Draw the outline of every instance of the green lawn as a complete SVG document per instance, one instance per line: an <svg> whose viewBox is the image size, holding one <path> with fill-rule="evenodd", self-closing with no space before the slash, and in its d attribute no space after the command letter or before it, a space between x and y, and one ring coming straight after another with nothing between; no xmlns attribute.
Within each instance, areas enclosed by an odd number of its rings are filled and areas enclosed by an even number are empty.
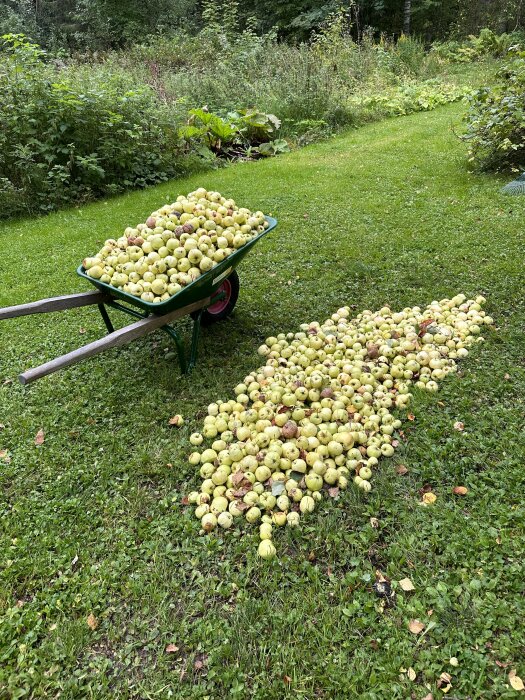
<svg viewBox="0 0 525 700"><path fill-rule="evenodd" d="M165 335L158 333L23 388L16 381L17 373L100 336L104 328L95 309L0 322L0 448L9 452L0 461L0 698L138 698L377 699L443 697L435 685L443 671L452 675L448 698L489 700L522 696L507 684L511 669L525 678L524 591L525 386L524 199L504 197L497 192L505 179L467 173L464 145L452 134L464 107L459 105L383 122L273 160L244 164L44 218L1 225L0 306L88 288L73 272L80 259L97 250L104 239L141 220L161 203L202 184L276 216L280 226L257 246L241 267L241 296L233 318L203 332L197 371L180 377ZM235 385L261 361L255 350L266 336L325 318L344 303L356 309L421 305L460 292L485 295L496 326L436 395L416 395L404 442L393 459L383 461L370 495L351 487L339 501L325 502L298 531L287 529L276 536L279 558L267 564L257 559L258 529L200 537L198 521L180 499L201 481L186 461L189 434L199 427L203 408L217 398L229 398ZM405 594L398 588L394 606L383 609L372 588L376 569L394 580L410 577L416 590ZM439 498L433 506L421 509L419 490L428 483ZM406 626L415 617L429 625L426 634L415 637ZM166 422L177 412L187 418L182 430L170 429ZM456 484L470 488L464 499L451 494ZM35 447L35 434L43 427L45 444ZM409 468L406 477L395 474L399 463ZM96 630L86 623L90 613L97 618ZM454 421L464 421L464 432L453 430Z"/></svg>

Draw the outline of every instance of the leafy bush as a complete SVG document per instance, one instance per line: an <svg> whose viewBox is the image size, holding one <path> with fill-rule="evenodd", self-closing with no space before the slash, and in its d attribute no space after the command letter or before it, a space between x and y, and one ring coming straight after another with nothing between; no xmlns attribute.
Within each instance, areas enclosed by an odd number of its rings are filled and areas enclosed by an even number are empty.
<svg viewBox="0 0 525 700"><path fill-rule="evenodd" d="M181 170L174 155L177 141L176 127L149 88L134 89L130 78L121 74L109 73L100 67L96 70L60 69L45 61L45 54L20 35L6 35L3 39L3 51L0 64L0 89L2 96L0 107L0 210L4 216L24 211L47 211L67 203L120 191L126 188L143 186L166 179Z"/></svg>
<svg viewBox="0 0 525 700"><path fill-rule="evenodd" d="M512 46L519 45L523 39L523 34L516 32L511 34L503 33L498 35L488 28L484 28L480 32L479 36L470 35L467 41L463 42L451 40L446 42L434 44L432 48L433 53L443 59L451 62L462 63L467 63L488 57L499 58L504 56Z"/></svg>
<svg viewBox="0 0 525 700"><path fill-rule="evenodd" d="M286 141L282 139L271 139L279 130L281 122L275 115L262 113L254 109L244 109L228 113L225 119L204 109L191 109L187 125L179 129L179 136L194 150L208 160L215 156L225 158L235 158L263 156L270 156L289 151L289 147Z"/></svg>
<svg viewBox="0 0 525 700"><path fill-rule="evenodd" d="M469 160L478 168L484 170L501 170L513 168L522 168L525 164L525 119L524 115L525 95L525 52L519 51L512 62L502 68L498 73L499 80L494 86L481 88L474 92L470 99L470 107L466 116L467 128L464 138L469 143Z"/></svg>

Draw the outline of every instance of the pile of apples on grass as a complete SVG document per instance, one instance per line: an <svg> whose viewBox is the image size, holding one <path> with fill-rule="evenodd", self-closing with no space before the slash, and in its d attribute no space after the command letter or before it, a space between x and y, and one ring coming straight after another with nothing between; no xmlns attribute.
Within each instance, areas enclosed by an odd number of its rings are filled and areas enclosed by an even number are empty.
<svg viewBox="0 0 525 700"><path fill-rule="evenodd" d="M88 276L115 287L148 303L160 303L177 294L180 290L217 265L269 226L263 213L259 211L252 213L249 209L237 206L233 199L227 199L219 193L200 188L185 196L181 194L173 204L167 204L151 214L144 223L139 223L135 228L127 227L123 236L117 239L108 239L98 254L83 261L83 266Z"/></svg>
<svg viewBox="0 0 525 700"><path fill-rule="evenodd" d="M349 307L341 308L323 323L302 324L300 332L270 337L258 350L267 362L235 388L235 398L210 404L201 433L191 434L190 441L197 449L188 456L191 464L200 467L201 489L188 494L187 502L196 505L195 514L201 521L204 532L231 527L238 518L260 526L259 556L270 559L277 553L272 541L273 527L298 526L302 516L311 513L325 494L334 496L351 482L366 493L372 489L371 478L380 458L393 456L397 441L395 435L403 423L392 411L409 407L412 386L432 392L438 391L438 382L457 369L456 361L467 356L469 345L482 340L481 329L494 323L482 310L483 296L470 301L463 294L433 302L426 308L406 308L396 313L385 307L376 312L366 310L351 321Z"/></svg>

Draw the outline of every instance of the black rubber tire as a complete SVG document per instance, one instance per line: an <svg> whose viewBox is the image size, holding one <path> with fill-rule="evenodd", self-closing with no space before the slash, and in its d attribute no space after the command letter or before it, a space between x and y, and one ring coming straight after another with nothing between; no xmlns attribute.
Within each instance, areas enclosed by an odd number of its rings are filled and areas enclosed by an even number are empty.
<svg viewBox="0 0 525 700"><path fill-rule="evenodd" d="M207 309L202 312L201 321L201 325L207 326L227 318L232 312L237 302L239 294L240 284L238 273L234 270L226 279L225 282L229 283L230 290L229 288L230 295L224 308L223 308L218 312L214 313ZM191 314L194 319L198 312L194 312ZM222 286L216 291L220 291Z"/></svg>

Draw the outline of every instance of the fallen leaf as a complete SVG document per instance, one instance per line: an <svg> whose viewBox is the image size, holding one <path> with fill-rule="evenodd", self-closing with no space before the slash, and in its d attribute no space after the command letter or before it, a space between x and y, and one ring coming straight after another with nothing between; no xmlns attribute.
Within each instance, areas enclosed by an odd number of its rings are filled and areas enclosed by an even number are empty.
<svg viewBox="0 0 525 700"><path fill-rule="evenodd" d="M431 617L433 615L434 611L433 609L428 609L426 615L427 613L427 616Z"/></svg>
<svg viewBox="0 0 525 700"><path fill-rule="evenodd" d="M9 385L13 383L13 379L9 378L6 378L3 383L3 386L5 386Z"/></svg>
<svg viewBox="0 0 525 700"><path fill-rule="evenodd" d="M311 561L315 561L316 559L316 555L314 551L311 551L308 556L308 560Z"/></svg>
<svg viewBox="0 0 525 700"><path fill-rule="evenodd" d="M88 626L91 630L95 630L98 626L98 621L96 617L95 617L93 613L90 613L88 616L86 621Z"/></svg>
<svg viewBox="0 0 525 700"><path fill-rule="evenodd" d="M398 582L403 591L407 592L416 590L412 582L409 578L404 578Z"/></svg>
<svg viewBox="0 0 525 700"><path fill-rule="evenodd" d="M457 667L459 664L459 662L457 658L455 657L451 657L449 660L450 665Z"/></svg>
<svg viewBox="0 0 525 700"><path fill-rule="evenodd" d="M189 500L188 496L184 496L181 501L181 504L187 506L185 505L189 505Z"/></svg>
<svg viewBox="0 0 525 700"><path fill-rule="evenodd" d="M407 674L409 679L413 682L416 678L416 673L412 667L409 667Z"/></svg>
<svg viewBox="0 0 525 700"><path fill-rule="evenodd" d="M86 329L81 327L79 330L79 334L84 334L86 333Z"/></svg>
<svg viewBox="0 0 525 700"><path fill-rule="evenodd" d="M240 471L236 472L232 475L232 482L234 486L235 487L236 487L244 480L245 476L244 472Z"/></svg>
<svg viewBox="0 0 525 700"><path fill-rule="evenodd" d="M290 685L292 680L288 675L284 675L283 678L283 680L286 685Z"/></svg>
<svg viewBox="0 0 525 700"><path fill-rule="evenodd" d="M447 685L441 688L441 690L444 694L448 693L452 686L450 685L452 684L447 684Z"/></svg>
<svg viewBox="0 0 525 700"><path fill-rule="evenodd" d="M5 425L0 423L0 431L4 429L5 429Z"/></svg>
<svg viewBox="0 0 525 700"><path fill-rule="evenodd" d="M432 693L428 693L427 695L422 698L422 700L433 700L433 696Z"/></svg>
<svg viewBox="0 0 525 700"><path fill-rule="evenodd" d="M392 446L395 448L399 446L399 441L396 439L395 439L391 441Z"/></svg>
<svg viewBox="0 0 525 700"><path fill-rule="evenodd" d="M415 415L411 413L410 412L407 416L407 419L410 421L414 421L415 419Z"/></svg>
<svg viewBox="0 0 525 700"><path fill-rule="evenodd" d="M428 505L432 504L437 500L437 496L432 492L428 492L423 495L422 500L422 501L424 505Z"/></svg>
<svg viewBox="0 0 525 700"><path fill-rule="evenodd" d="M371 517L369 522L372 527L377 529L379 526L379 521L377 518L373 517Z"/></svg>
<svg viewBox="0 0 525 700"><path fill-rule="evenodd" d="M396 473L399 475L404 475L408 473L408 470L406 466L402 464L401 464L396 467Z"/></svg>
<svg viewBox="0 0 525 700"><path fill-rule="evenodd" d="M502 662L498 660L495 660L496 665L501 668L507 668L510 664L510 662Z"/></svg>
<svg viewBox="0 0 525 700"><path fill-rule="evenodd" d="M179 647L172 643L171 643L167 645L165 649L166 653L174 653L178 651L179 651Z"/></svg>
<svg viewBox="0 0 525 700"><path fill-rule="evenodd" d="M414 634L418 634L422 632L425 628L425 624L416 619L409 621L408 627L410 631Z"/></svg>
<svg viewBox="0 0 525 700"><path fill-rule="evenodd" d="M328 494L329 492L330 497L334 498L338 496L339 494L339 488L337 487L332 487L328 489Z"/></svg>
<svg viewBox="0 0 525 700"><path fill-rule="evenodd" d="M516 671L513 669L508 673L509 682L513 689L517 691L521 691L525 690L525 685L523 681L520 677L516 675Z"/></svg>
<svg viewBox="0 0 525 700"><path fill-rule="evenodd" d="M37 433L34 440L35 444L35 445L39 446L43 444L45 439L45 434L43 429L40 429Z"/></svg>
<svg viewBox="0 0 525 700"><path fill-rule="evenodd" d="M443 683L450 683L452 678L451 675L445 672L444 672L440 675L439 680Z"/></svg>
<svg viewBox="0 0 525 700"><path fill-rule="evenodd" d="M3 449L4 450L0 450L0 460L4 462L5 464L9 464L11 462L11 458L7 450Z"/></svg>
<svg viewBox="0 0 525 700"><path fill-rule="evenodd" d="M511 378L511 377L507 372L504 376L504 377L506 380L510 380Z"/></svg>
<svg viewBox="0 0 525 700"><path fill-rule="evenodd" d="M463 431L464 429L464 423L460 421L458 421L454 423L454 429L458 431Z"/></svg>
<svg viewBox="0 0 525 700"><path fill-rule="evenodd" d="M176 415L172 417L168 420L168 425L177 427L183 424L183 419L181 415Z"/></svg>
<svg viewBox="0 0 525 700"><path fill-rule="evenodd" d="M463 496L467 494L468 492L468 488L464 486L457 486L453 488L453 492L455 495L459 495Z"/></svg>
<svg viewBox="0 0 525 700"><path fill-rule="evenodd" d="M207 654L198 654L194 662L194 669L198 671L198 670L202 670L202 669L205 665L207 662L207 658L208 658Z"/></svg>

